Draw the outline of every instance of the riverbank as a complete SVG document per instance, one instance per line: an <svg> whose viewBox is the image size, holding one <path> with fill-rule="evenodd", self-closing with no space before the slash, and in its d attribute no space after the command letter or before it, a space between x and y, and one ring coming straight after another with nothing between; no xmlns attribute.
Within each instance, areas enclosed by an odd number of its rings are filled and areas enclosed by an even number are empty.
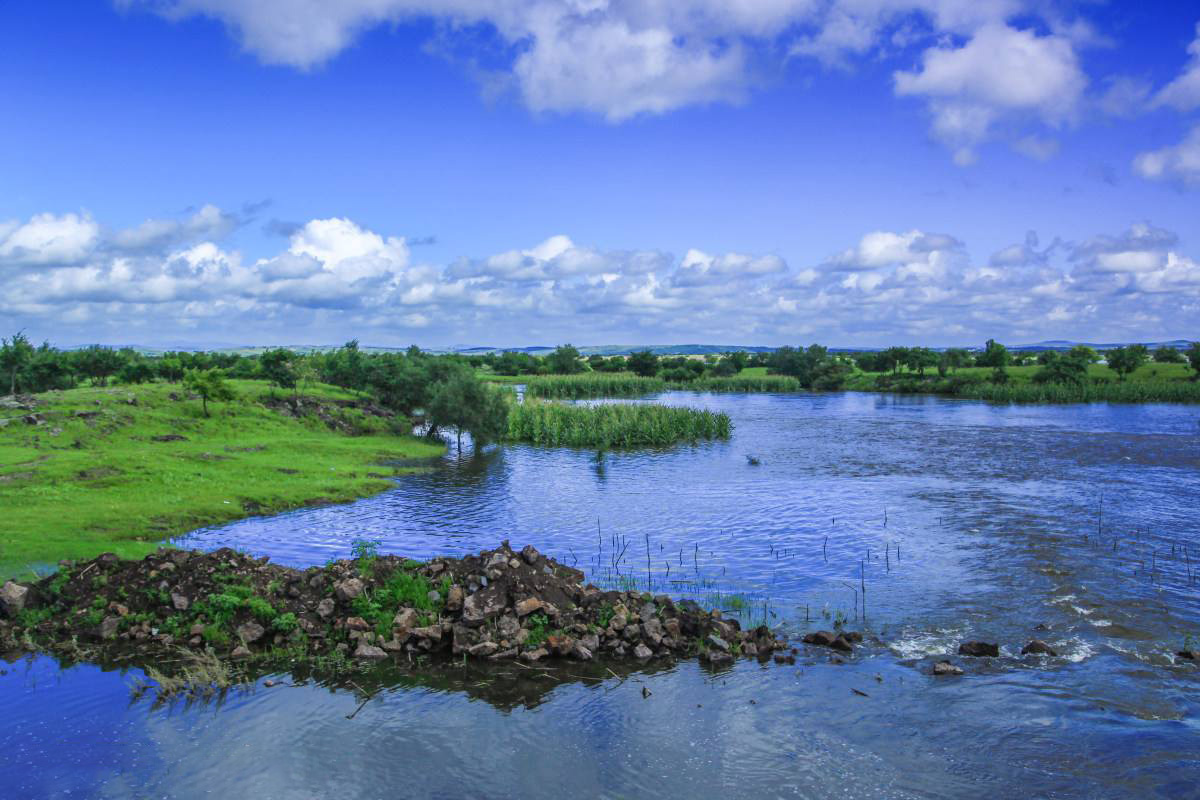
<svg viewBox="0 0 1200 800"><path fill-rule="evenodd" d="M313 505L348 502L394 486L390 478L413 469L390 465L403 460L435 457L445 451L443 445L407 435L407 426L356 394L321 384L304 387L302 394L272 390L265 381L228 381L238 397L228 403L209 403L210 417L205 417L200 402L175 384L158 384L59 391L10 400L0 413L0 563L0 575L17 575L63 559L89 558L108 550L124 557L139 557L154 550L158 542L207 525Z"/></svg>
<svg viewBox="0 0 1200 800"><path fill-rule="evenodd" d="M163 549L136 562L107 553L87 562L65 562L58 573L34 583L6 582L0 590L0 650L42 651L79 660L108 660L117 656L166 677L172 663L228 672L230 662L285 668L303 667L336 672L378 662L438 658L532 664L564 657L578 661L630 660L636 662L697 656L717 667L739 657L770 658L785 646L765 625L744 632L737 621L689 602L637 592L605 591L583 583L584 574L543 555L530 545L516 552L507 543L474 556L436 558L424 563L391 555L379 555L370 541L356 542L356 558L302 570L276 565L227 548L208 553Z"/></svg>

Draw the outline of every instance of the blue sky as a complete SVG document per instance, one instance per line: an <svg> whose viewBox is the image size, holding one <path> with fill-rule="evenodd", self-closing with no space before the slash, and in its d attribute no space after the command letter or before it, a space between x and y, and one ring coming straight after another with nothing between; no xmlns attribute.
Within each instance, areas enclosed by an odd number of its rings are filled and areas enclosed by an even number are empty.
<svg viewBox="0 0 1200 800"><path fill-rule="evenodd" d="M362 342L395 345L695 342L856 345L977 343L988 336L1015 343L1052 338L1153 340L1200 336L1200 9L1193 3L1027 3L1020 0L681 0L670 2L419 0L85 0L57 3L14 0L0 12L0 90L8 122L0 130L0 323L60 343L221 344Z"/></svg>

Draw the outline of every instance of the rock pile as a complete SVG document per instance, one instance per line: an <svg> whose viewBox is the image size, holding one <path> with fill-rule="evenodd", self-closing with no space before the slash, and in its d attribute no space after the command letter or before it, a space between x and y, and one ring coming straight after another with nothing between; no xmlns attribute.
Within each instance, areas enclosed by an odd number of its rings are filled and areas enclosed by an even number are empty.
<svg viewBox="0 0 1200 800"><path fill-rule="evenodd" d="M765 626L743 631L738 622L690 602L637 592L607 591L583 583L583 574L527 547L515 552L506 541L499 548L463 558L436 558L424 563L365 551L357 558L299 571L228 549L207 553L163 549L139 561L124 561L109 553L87 562L63 564L59 572L34 584L6 583L0 590L0 641L50 649L69 641L105 648L140 650L149 658L176 648L209 649L231 659L352 662L433 656L532 663L550 659L649 659L698 656L715 665L731 663L738 656L766 659L785 645Z"/></svg>

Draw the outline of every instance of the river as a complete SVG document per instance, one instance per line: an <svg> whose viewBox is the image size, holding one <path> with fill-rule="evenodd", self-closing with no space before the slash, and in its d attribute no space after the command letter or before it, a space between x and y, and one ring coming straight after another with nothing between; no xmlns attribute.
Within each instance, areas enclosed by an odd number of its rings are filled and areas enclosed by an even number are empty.
<svg viewBox="0 0 1200 800"><path fill-rule="evenodd" d="M691 661L628 676L545 684L523 679L397 677L366 692L307 681L233 692L220 703L158 707L131 701L128 684L140 673L29 658L1 665L0 783L11 797L545 797L569 792L581 797L1194 797L1200 774L1200 669L1173 654L1186 644L1200 648L1200 413L1195 407L1166 405L1001 406L935 397L864 394L722 395L671 392L643 400L726 411L736 426L731 440L647 451L603 453L513 445L450 454L373 498L195 531L179 543L200 549L233 546L298 567L347 556L355 539L378 540L382 550L416 558L479 551L507 538L579 567L598 583L690 596L754 623L764 620L793 636L840 622L867 638L852 658L802 648L795 666L743 662L718 673ZM954 655L968 638L1000 643L1002 658L975 660ZM967 669L961 678L933 678L930 666L948 656ZM1059 657L1020 655L1031 638L1045 639Z"/></svg>

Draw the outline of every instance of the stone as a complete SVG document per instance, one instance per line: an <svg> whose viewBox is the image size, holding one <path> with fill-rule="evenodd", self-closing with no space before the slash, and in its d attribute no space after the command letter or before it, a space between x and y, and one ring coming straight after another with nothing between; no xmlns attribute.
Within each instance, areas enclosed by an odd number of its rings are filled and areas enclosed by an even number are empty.
<svg viewBox="0 0 1200 800"><path fill-rule="evenodd" d="M801 639L805 643L829 647L837 637L834 633L827 631L817 631L806 635Z"/></svg>
<svg viewBox="0 0 1200 800"><path fill-rule="evenodd" d="M488 569L507 566L508 558L506 554L502 552L496 552L489 559L486 565Z"/></svg>
<svg viewBox="0 0 1200 800"><path fill-rule="evenodd" d="M403 608L398 611L393 620L393 626L397 628L412 629L418 627L419 623L419 615L413 608Z"/></svg>
<svg viewBox="0 0 1200 800"><path fill-rule="evenodd" d="M511 558L513 559L509 559L507 563L510 569L516 569L520 567L520 561L515 558Z"/></svg>
<svg viewBox="0 0 1200 800"><path fill-rule="evenodd" d="M633 656L639 660L648 660L653 656L653 652L644 644L639 644L633 649Z"/></svg>
<svg viewBox="0 0 1200 800"><path fill-rule="evenodd" d="M1180 650L1176 655L1180 658L1187 660L1200 661L1200 651L1196 650Z"/></svg>
<svg viewBox="0 0 1200 800"><path fill-rule="evenodd" d="M11 618L15 618L24 609L29 596L30 589L13 581L7 581L0 589L0 610Z"/></svg>
<svg viewBox="0 0 1200 800"><path fill-rule="evenodd" d="M456 612L462 609L464 601L464 593L463 588L459 585L452 585L449 589L445 606L447 611Z"/></svg>
<svg viewBox="0 0 1200 800"><path fill-rule="evenodd" d="M719 636L715 634L711 634L707 640L710 646L722 652L728 652L730 648L729 643Z"/></svg>
<svg viewBox="0 0 1200 800"><path fill-rule="evenodd" d="M427 595L427 598L432 606L436 607L441 601L441 597L440 593L436 590L430 590Z"/></svg>
<svg viewBox="0 0 1200 800"><path fill-rule="evenodd" d="M354 653L355 659L372 660L379 660L388 658L387 654L382 648L367 643L364 641L360 641Z"/></svg>
<svg viewBox="0 0 1200 800"><path fill-rule="evenodd" d="M436 642L440 642L442 637L442 629L440 625L431 625L431 626L415 628L411 630L411 636L420 639Z"/></svg>
<svg viewBox="0 0 1200 800"><path fill-rule="evenodd" d="M481 642L470 647L468 650L470 656L480 658L489 656L499 651L499 645L493 642Z"/></svg>
<svg viewBox="0 0 1200 800"><path fill-rule="evenodd" d="M336 585L335 590L335 594L338 599L343 602L350 602L359 596L363 591L365 587L361 580L357 578L350 578Z"/></svg>
<svg viewBox="0 0 1200 800"><path fill-rule="evenodd" d="M511 639L515 638L521 629L520 624L516 618L510 615L506 615L500 618L498 625L498 630L502 638L507 639Z"/></svg>
<svg viewBox="0 0 1200 800"><path fill-rule="evenodd" d="M931 673L936 676L955 675L962 675L964 670L948 661L943 660L935 664Z"/></svg>
<svg viewBox="0 0 1200 800"><path fill-rule="evenodd" d="M175 610L182 611L186 611L190 606L190 601L188 597L178 593L172 593L171 598L172 604Z"/></svg>
<svg viewBox="0 0 1200 800"><path fill-rule="evenodd" d="M243 645L239 645L233 649L230 655L232 659L244 659L250 657L252 654L248 647Z"/></svg>
<svg viewBox="0 0 1200 800"><path fill-rule="evenodd" d="M501 586L494 586L489 588L485 588L466 598L464 602L462 617L463 622L469 625L480 625L485 621L499 614L506 606L505 592Z"/></svg>
<svg viewBox="0 0 1200 800"><path fill-rule="evenodd" d="M109 602L108 609L121 617L129 616L129 611L128 606L115 602Z"/></svg>
<svg viewBox="0 0 1200 800"><path fill-rule="evenodd" d="M371 626L366 620L361 617L348 617L345 622L345 627L350 630L355 631L367 631L371 630Z"/></svg>
<svg viewBox="0 0 1200 800"><path fill-rule="evenodd" d="M1058 655L1056 651L1043 641L1035 638L1025 645L1021 651L1021 655L1032 654L1037 654L1046 655L1054 657Z"/></svg>
<svg viewBox="0 0 1200 800"><path fill-rule="evenodd" d="M830 648L843 652L853 652L853 646L844 636L839 635L829 645Z"/></svg>
<svg viewBox="0 0 1200 800"><path fill-rule="evenodd" d="M756 657L758 654L757 646L752 642L748 642L743 645L743 654L748 657Z"/></svg>
<svg viewBox="0 0 1200 800"><path fill-rule="evenodd" d="M336 605L333 599L329 598L323 598L317 605L316 612L319 617L326 621L332 617L336 609Z"/></svg>
<svg viewBox="0 0 1200 800"><path fill-rule="evenodd" d="M593 650L587 648L581 641L576 641L570 652L570 657L583 661L590 661L593 657Z"/></svg>
<svg viewBox="0 0 1200 800"><path fill-rule="evenodd" d="M539 554L537 550L531 545L527 545L521 550L520 554L522 558L527 564L532 565L537 561Z"/></svg>
<svg viewBox="0 0 1200 800"><path fill-rule="evenodd" d="M610 626L613 630L620 631L626 627L628 623L627 617L623 614L618 613L614 615L610 622Z"/></svg>
<svg viewBox="0 0 1200 800"><path fill-rule="evenodd" d="M583 646L594 653L599 650L600 645L600 641L598 636L594 634L589 634L580 638L579 641Z"/></svg>
<svg viewBox="0 0 1200 800"><path fill-rule="evenodd" d="M975 657L999 657L999 649L998 644L975 641L961 643L958 651L960 655Z"/></svg>
<svg viewBox="0 0 1200 800"><path fill-rule="evenodd" d="M651 617L642 624L644 634L656 645L660 644L664 635L664 631L662 623L656 618Z"/></svg>
<svg viewBox="0 0 1200 800"><path fill-rule="evenodd" d="M256 622L250 621L239 626L236 630L236 636L247 644L256 642L264 636L265 632L264 627Z"/></svg>
<svg viewBox="0 0 1200 800"><path fill-rule="evenodd" d="M663 623L663 627L667 635L674 639L679 639L681 632L679 620L674 618L670 618Z"/></svg>
<svg viewBox="0 0 1200 800"><path fill-rule="evenodd" d="M110 639L115 637L118 631L120 623L120 617L114 616L108 616L103 619L99 627L99 634L101 639Z"/></svg>
<svg viewBox="0 0 1200 800"><path fill-rule="evenodd" d="M706 654L706 658L709 664L713 666L721 666L731 664L734 659L733 655L727 652L709 650Z"/></svg>
<svg viewBox="0 0 1200 800"><path fill-rule="evenodd" d="M189 636L199 636L203 634L205 625L198 623L191 625L189 632Z"/></svg>
<svg viewBox="0 0 1200 800"><path fill-rule="evenodd" d="M575 641L572 637L561 635L549 635L546 640L545 647L552 653L559 656L564 656L569 654L574 646Z"/></svg>
<svg viewBox="0 0 1200 800"><path fill-rule="evenodd" d="M518 602L515 607L517 615L523 617L541 609L543 605L542 601L535 597L530 597Z"/></svg>

